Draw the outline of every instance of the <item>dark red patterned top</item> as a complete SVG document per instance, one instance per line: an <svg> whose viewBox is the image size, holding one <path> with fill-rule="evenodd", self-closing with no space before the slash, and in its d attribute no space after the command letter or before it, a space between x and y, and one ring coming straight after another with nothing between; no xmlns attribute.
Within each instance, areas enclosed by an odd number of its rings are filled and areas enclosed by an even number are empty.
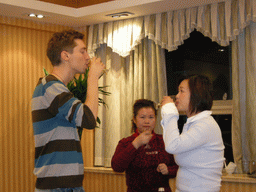
<svg viewBox="0 0 256 192"><path fill-rule="evenodd" d="M112 160L111 164L114 171L119 172L126 172L126 183L128 188L127 192L157 192L159 187L164 187L166 192L171 192L169 185L169 178L175 177L178 169L178 167L174 161L173 155L166 153L163 140L162 135L154 134L152 138L149 143L149 147L142 146L137 149L131 144L134 139L138 136L138 133L134 133L133 135L123 139L119 141L118 145L114 154ZM168 167L169 175L163 175L157 171L157 166L161 163L165 163Z"/></svg>

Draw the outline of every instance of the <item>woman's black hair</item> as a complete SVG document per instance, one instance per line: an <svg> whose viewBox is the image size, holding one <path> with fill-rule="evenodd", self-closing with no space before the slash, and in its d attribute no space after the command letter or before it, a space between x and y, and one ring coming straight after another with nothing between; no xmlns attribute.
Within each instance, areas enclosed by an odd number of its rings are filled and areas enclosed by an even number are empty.
<svg viewBox="0 0 256 192"><path fill-rule="evenodd" d="M157 116L157 112L156 105L153 101L146 99L138 99L140 100L136 100L133 106L133 118L135 119L137 115L139 110L142 108L152 108L154 110L155 114L155 116ZM132 133L134 133L136 131L137 127L133 120L132 121Z"/></svg>
<svg viewBox="0 0 256 192"><path fill-rule="evenodd" d="M205 110L211 110L213 102L213 97L211 88L212 88L211 82L210 82L209 78L203 75L193 75L186 78L188 81L190 93L190 100L189 109L191 114L201 112Z"/></svg>

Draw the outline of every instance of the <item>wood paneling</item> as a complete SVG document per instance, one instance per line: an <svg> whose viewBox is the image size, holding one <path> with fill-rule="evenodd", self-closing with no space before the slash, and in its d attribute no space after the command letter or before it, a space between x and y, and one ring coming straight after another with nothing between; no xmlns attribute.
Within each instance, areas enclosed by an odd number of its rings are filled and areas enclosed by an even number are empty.
<svg viewBox="0 0 256 192"><path fill-rule="evenodd" d="M93 5L107 2L112 1L114 0L86 0L88 1L80 0L73 0L69 1L57 0L38 0L41 1L51 3L64 6L75 8L79 8Z"/></svg>
<svg viewBox="0 0 256 192"><path fill-rule="evenodd" d="M83 185L84 185L85 191L96 192L108 192L112 191L117 192L125 192L127 189L125 181L125 174L123 173L116 173L114 172L110 169L105 169L90 168L86 168L85 171L85 177ZM246 179L242 178L242 180L234 177L233 181L224 178L221 184L221 188L220 192L255 192L256 190L256 180L252 183L251 179L250 178ZM174 192L176 188L175 185L175 178L169 180L169 183L172 190Z"/></svg>

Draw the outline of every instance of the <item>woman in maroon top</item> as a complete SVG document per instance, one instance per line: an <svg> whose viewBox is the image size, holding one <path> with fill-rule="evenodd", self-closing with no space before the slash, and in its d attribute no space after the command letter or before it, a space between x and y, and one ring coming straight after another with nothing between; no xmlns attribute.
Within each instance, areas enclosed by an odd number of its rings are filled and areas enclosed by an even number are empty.
<svg viewBox="0 0 256 192"><path fill-rule="evenodd" d="M171 192L169 184L169 178L175 178L178 167L174 161L173 155L166 153L162 136L154 132L156 121L157 110L156 110L154 102L144 99L140 99L135 102L133 109L132 131L134 134L119 141L118 145L112 159L111 165L114 171L119 172L124 172L125 170L126 176L127 192L158 192L158 188L164 188L166 192Z"/></svg>

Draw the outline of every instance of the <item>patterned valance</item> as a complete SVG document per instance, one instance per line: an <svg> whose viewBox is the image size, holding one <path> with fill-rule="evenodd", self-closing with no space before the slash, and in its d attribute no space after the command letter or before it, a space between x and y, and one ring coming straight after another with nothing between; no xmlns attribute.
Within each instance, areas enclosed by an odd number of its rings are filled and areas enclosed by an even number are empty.
<svg viewBox="0 0 256 192"><path fill-rule="evenodd" d="M88 51L91 56L93 56L96 49L102 44L107 44L107 46L111 47L113 51L124 57L128 56L135 46L139 44L143 38L147 37L155 41L155 43L170 51L177 49L179 45L183 44L184 40L189 37L190 32L196 29L223 46L227 46L230 41L234 40L239 33L251 22L256 22L256 0L228 0L223 2L195 7L178 10L172 10L167 12L130 19L112 22L93 25L89 26L88 45Z"/></svg>

